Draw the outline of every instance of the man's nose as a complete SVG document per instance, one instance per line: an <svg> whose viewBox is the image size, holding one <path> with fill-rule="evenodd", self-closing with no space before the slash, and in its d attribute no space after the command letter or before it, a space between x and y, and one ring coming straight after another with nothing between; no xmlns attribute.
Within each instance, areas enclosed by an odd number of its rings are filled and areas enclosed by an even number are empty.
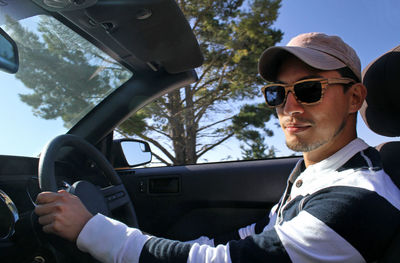
<svg viewBox="0 0 400 263"><path fill-rule="evenodd" d="M290 115L290 116L303 113L304 111L303 105L297 101L292 92L289 92L287 96L286 101L283 107L283 110L286 115Z"/></svg>

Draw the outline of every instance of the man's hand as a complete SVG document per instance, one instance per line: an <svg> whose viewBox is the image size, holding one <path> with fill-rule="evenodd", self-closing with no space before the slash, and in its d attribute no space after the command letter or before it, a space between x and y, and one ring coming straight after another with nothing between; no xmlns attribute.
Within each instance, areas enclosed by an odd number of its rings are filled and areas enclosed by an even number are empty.
<svg viewBox="0 0 400 263"><path fill-rule="evenodd" d="M43 231L47 233L52 233L60 236L70 241L75 242L79 234L85 225L93 216L85 207L78 197L69 193L64 190L61 190L56 193L50 192L43 192L38 195L36 201L37 205L34 212L39 216L39 222L43 227Z"/></svg>

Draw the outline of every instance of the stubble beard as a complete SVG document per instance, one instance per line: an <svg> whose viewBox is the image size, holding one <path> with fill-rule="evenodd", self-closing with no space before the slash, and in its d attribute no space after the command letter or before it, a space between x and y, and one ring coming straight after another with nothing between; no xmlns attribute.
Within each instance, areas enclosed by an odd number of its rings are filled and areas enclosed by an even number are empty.
<svg viewBox="0 0 400 263"><path fill-rule="evenodd" d="M288 148L296 152L309 152L319 148L327 143L340 134L346 125L347 119L348 118L344 118L341 124L332 136L327 138L323 138L319 140L310 142L304 142L300 140L296 140L295 142L288 142L286 139L286 144Z"/></svg>

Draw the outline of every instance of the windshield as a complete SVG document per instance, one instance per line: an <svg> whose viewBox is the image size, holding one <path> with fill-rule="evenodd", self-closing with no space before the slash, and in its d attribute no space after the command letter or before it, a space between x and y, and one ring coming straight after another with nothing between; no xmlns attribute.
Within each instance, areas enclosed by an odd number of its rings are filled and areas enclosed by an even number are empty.
<svg viewBox="0 0 400 263"><path fill-rule="evenodd" d="M37 156L40 152L42 147L52 138L60 134L64 134L87 113L109 94L119 87L131 77L133 74L109 56L52 17L41 15L17 21L7 18L7 23L1 27L16 41L18 47L20 64L18 72L14 75L0 72L1 89L0 118L2 129L2 135L0 141L0 154L23 156Z"/></svg>

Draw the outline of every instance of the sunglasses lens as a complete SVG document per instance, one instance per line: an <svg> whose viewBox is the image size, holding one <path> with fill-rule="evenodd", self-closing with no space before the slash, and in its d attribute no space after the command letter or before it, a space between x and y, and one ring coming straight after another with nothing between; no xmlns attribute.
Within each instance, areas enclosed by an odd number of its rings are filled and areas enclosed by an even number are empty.
<svg viewBox="0 0 400 263"><path fill-rule="evenodd" d="M322 93L322 87L320 82L318 81L306 81L308 82L303 82L295 85L294 88L295 93L298 100L305 103L312 103L317 102L321 99Z"/></svg>
<svg viewBox="0 0 400 263"><path fill-rule="evenodd" d="M283 103L285 96L285 91L284 87L280 86L270 86L265 89L265 96L267 104L271 106L277 106Z"/></svg>

